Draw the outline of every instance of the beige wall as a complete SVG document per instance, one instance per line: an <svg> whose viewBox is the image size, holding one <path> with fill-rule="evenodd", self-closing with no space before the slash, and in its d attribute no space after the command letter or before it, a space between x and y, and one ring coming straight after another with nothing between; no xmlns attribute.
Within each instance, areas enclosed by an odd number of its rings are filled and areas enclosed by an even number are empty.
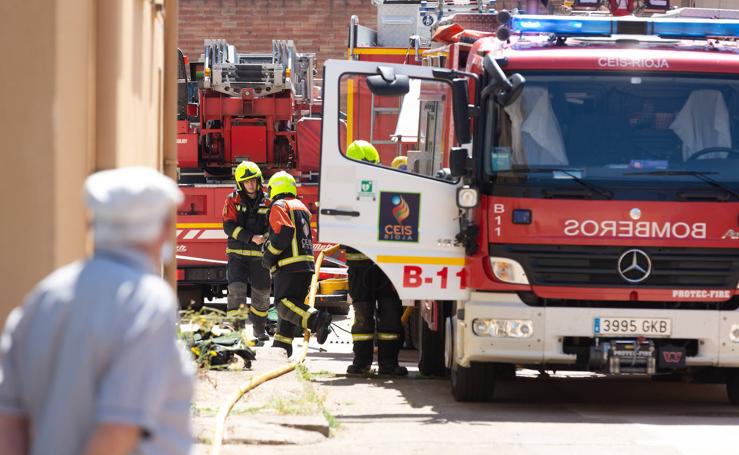
<svg viewBox="0 0 739 455"><path fill-rule="evenodd" d="M0 207L3 223L0 238L0 322L37 281L55 268L85 255L88 247L84 206L81 200L81 186L86 175L95 170L126 165L138 164L161 168L163 145L164 9L158 6L163 0L131 0L109 1L81 0L27 0L0 2L0 40L9 44L4 70L0 72L0 86L3 90L0 114L0 148L4 166L0 186Z"/></svg>
<svg viewBox="0 0 739 455"><path fill-rule="evenodd" d="M680 5L685 6L707 8L734 9L739 9L739 0L682 0Z"/></svg>

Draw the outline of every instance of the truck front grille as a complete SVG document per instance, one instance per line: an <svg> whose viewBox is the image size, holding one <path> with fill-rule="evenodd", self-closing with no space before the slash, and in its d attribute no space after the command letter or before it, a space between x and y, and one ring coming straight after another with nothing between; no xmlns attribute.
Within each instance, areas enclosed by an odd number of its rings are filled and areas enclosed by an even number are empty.
<svg viewBox="0 0 739 455"><path fill-rule="evenodd" d="M648 278L636 285L628 282L618 272L618 261L622 254L633 248L629 247L554 245L504 245L490 244L488 253L492 256L510 258L520 263L524 268L532 285L595 287L671 288L688 289L734 289L739 281L739 249L677 248L638 248L650 257L652 264L652 271Z"/></svg>

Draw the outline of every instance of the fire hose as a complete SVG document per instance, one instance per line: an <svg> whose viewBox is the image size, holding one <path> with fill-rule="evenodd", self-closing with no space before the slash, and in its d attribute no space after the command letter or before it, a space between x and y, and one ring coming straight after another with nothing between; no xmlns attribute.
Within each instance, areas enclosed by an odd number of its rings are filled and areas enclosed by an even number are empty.
<svg viewBox="0 0 739 455"><path fill-rule="evenodd" d="M212 442L211 455L219 455L225 428L226 419L237 402L247 393L262 384L292 371L305 360L308 352L308 344L311 334L310 329L305 329L302 350L298 358L281 367L249 380L240 385L227 402L220 407L216 419L216 426ZM340 245L334 245L319 253L316 261L314 274L311 281L307 305L312 308L314 307L316 294L318 289L318 280L322 263L325 254L332 254Z"/></svg>

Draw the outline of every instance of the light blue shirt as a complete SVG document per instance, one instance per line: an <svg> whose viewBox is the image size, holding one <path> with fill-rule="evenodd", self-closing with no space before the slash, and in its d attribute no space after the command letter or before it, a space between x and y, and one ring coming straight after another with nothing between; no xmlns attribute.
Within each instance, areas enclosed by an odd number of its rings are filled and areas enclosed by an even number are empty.
<svg viewBox="0 0 739 455"><path fill-rule="evenodd" d="M0 413L28 417L31 427L31 454L77 455L82 451L98 423L123 423L142 427L145 435L136 453L147 454L185 454L191 450L190 413L193 367L176 340L176 297L168 285L154 273L155 268L146 256L135 250L109 250L98 248L93 258L66 266L54 272L37 285L21 307L16 308L9 316L0 341Z"/></svg>

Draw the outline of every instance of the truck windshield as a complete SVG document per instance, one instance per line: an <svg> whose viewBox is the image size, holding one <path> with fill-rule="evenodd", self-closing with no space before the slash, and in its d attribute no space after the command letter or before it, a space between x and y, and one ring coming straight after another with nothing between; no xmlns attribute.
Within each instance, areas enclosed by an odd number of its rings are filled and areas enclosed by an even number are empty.
<svg viewBox="0 0 739 455"><path fill-rule="evenodd" d="M510 106L500 108L491 99L486 106L487 129L483 146L483 164L488 180L488 190L502 194L535 197L557 197L555 189L564 188L568 197L593 198L738 200L739 184L739 80L718 77L584 74L538 74L526 74L527 84L520 98Z"/></svg>

